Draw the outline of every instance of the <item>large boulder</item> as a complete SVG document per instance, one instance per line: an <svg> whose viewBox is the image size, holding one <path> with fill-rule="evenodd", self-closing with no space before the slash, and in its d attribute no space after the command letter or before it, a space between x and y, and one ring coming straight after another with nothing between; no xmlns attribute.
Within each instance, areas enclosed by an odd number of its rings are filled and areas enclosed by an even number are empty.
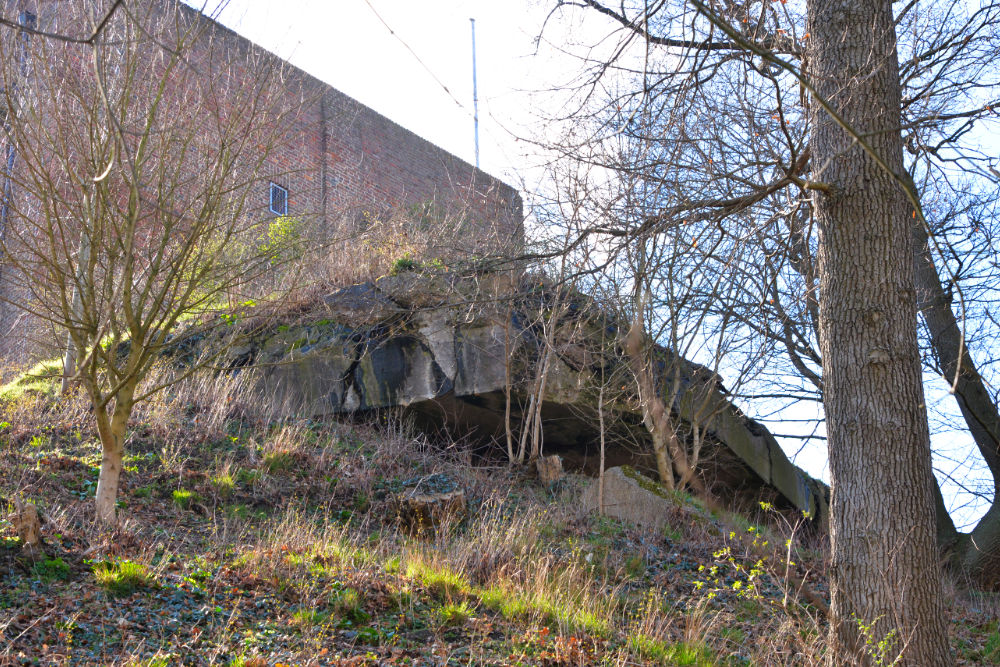
<svg viewBox="0 0 1000 667"><path fill-rule="evenodd" d="M581 498L581 506L584 512L602 514L646 528L654 530L661 530L670 528L670 519L679 512L680 500L659 484L629 467L615 467L605 471L602 490L600 480L596 480L585 489Z"/></svg>
<svg viewBox="0 0 1000 667"><path fill-rule="evenodd" d="M543 350L551 350L541 410L546 453L559 452L571 465L578 458L593 460L600 435L597 431L596 388L600 377L621 377L628 372L616 343L620 330L615 321L580 294L554 296L555 291L535 281L520 283L477 276L421 276L409 273L343 289L325 296L313 311L298 315L296 320L243 336L227 362L235 373L249 369L275 416L318 416L392 407L408 407L420 421L462 429L484 442L504 440L508 422L516 431L526 415ZM728 486L755 493L764 488L772 489L791 506L819 519L825 515L827 489L791 463L767 430L745 416L727 399L725 390L710 371L659 348L655 355L662 375L674 386L672 410L681 424L697 424L708 444L702 457L707 471L713 462ZM605 399L608 442L635 443L647 439L637 401L625 380L621 391Z"/></svg>

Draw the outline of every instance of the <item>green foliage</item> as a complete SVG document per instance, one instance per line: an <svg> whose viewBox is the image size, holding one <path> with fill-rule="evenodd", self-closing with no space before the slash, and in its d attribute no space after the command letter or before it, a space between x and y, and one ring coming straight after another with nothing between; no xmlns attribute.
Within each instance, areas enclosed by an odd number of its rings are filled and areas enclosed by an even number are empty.
<svg viewBox="0 0 1000 667"><path fill-rule="evenodd" d="M466 601L458 603L446 603L435 610L435 614L440 624L445 627L456 627L464 625L473 615L473 611Z"/></svg>
<svg viewBox="0 0 1000 667"><path fill-rule="evenodd" d="M902 658L896 637L898 632L894 629L883 636L879 636L876 629L878 619L868 624L851 614L857 625L860 635L864 642L864 647L866 652L872 660L871 664L877 667L886 667L898 664Z"/></svg>
<svg viewBox="0 0 1000 667"><path fill-rule="evenodd" d="M412 253L406 252L392 263L389 275L396 276L402 273L410 271L439 272L444 272L448 270L447 265L439 258L432 258L422 262L413 258Z"/></svg>
<svg viewBox="0 0 1000 667"><path fill-rule="evenodd" d="M492 586L486 589L475 591L484 606L498 612L507 619L514 620L537 616L547 623L559 624L571 632L583 631L595 636L609 636L611 629L607 621L587 609L571 595L556 595L540 591L528 594L504 587Z"/></svg>
<svg viewBox="0 0 1000 667"><path fill-rule="evenodd" d="M346 588L337 592L332 601L332 609L341 618L353 625L359 625L367 622L370 617L363 609L362 598L358 591L352 588Z"/></svg>
<svg viewBox="0 0 1000 667"><path fill-rule="evenodd" d="M988 637L985 643L982 653L983 658L987 664L1000 664L1000 625L994 620L992 633Z"/></svg>
<svg viewBox="0 0 1000 667"><path fill-rule="evenodd" d="M155 580L152 574L144 564L128 560L102 561L94 563L92 567L97 584L110 594L116 596L126 596L140 589L153 585Z"/></svg>
<svg viewBox="0 0 1000 667"><path fill-rule="evenodd" d="M67 580L70 575L70 567L61 557L57 557L40 561L34 564L31 571L32 575L44 581L59 580Z"/></svg>
<svg viewBox="0 0 1000 667"><path fill-rule="evenodd" d="M433 595L451 600L469 593L471 587L470 582L462 575L447 568L431 566L421 561L415 561L407 564L405 574L407 578L421 581Z"/></svg>
<svg viewBox="0 0 1000 667"><path fill-rule="evenodd" d="M178 489L173 491L172 495L173 501L176 505L182 509L189 509L198 498L197 494L190 490L182 489Z"/></svg>
<svg viewBox="0 0 1000 667"><path fill-rule="evenodd" d="M278 450L280 451L271 452L265 455L263 462L266 470L271 473L290 470L295 466L296 462L295 456L290 452L286 450Z"/></svg>
<svg viewBox="0 0 1000 667"><path fill-rule="evenodd" d="M414 259L413 258L411 253L407 252L403 256L396 259L393 263L390 269L390 275L395 276L408 271L414 271L420 268L420 262Z"/></svg>
<svg viewBox="0 0 1000 667"><path fill-rule="evenodd" d="M231 496L235 489L236 485L236 481L232 473L226 470L220 472L211 478L211 482L217 493L224 498Z"/></svg>
<svg viewBox="0 0 1000 667"><path fill-rule="evenodd" d="M266 256L272 265L282 264L301 257L305 250L304 229L304 224L301 219L293 216L279 216L271 221L266 232L259 240L258 250Z"/></svg>
<svg viewBox="0 0 1000 667"><path fill-rule="evenodd" d="M666 642L654 639L645 635L640 634L629 637L627 642L630 649L644 658L651 660L658 664L680 667L714 667L718 662L716 655L709 649L701 644L682 642Z"/></svg>
<svg viewBox="0 0 1000 667"><path fill-rule="evenodd" d="M299 609L292 615L292 624L301 628L307 628L324 625L330 620L330 612L317 609Z"/></svg>

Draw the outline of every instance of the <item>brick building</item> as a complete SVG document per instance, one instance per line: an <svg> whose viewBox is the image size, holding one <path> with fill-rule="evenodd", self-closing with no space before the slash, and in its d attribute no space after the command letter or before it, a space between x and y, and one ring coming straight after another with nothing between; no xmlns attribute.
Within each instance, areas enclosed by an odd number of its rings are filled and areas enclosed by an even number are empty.
<svg viewBox="0 0 1000 667"><path fill-rule="evenodd" d="M305 220L314 239L364 227L389 214L411 216L433 238L437 224L447 228L458 251L489 252L517 249L523 242L521 199L514 189L277 57L177 0L127 2L113 21L123 20L122 11L156 15L158 29L181 34L195 25L197 37L188 44L177 74L166 77L168 98L172 79L183 80L197 71L199 92L179 95L170 111L176 125L194 128L184 142L163 143L161 149L177 156L178 171L192 175L176 187L176 199L197 203L198 170L211 169L210 150L199 149L229 139L222 124L235 123L257 103L270 126L266 150L244 145L246 204L235 208L253 224L265 224L279 215ZM72 154L86 172L100 173L103 163L119 168L126 155L85 155L92 147L67 146L62 128L72 123L74 105L82 104L89 112L99 96L57 83L76 67L87 68L88 47L47 37L42 32L87 38L91 27L80 16L102 17L111 0L0 0L6 18L16 18L39 32L0 29L5 61L1 92L6 98L3 187L0 234L18 225L31 227L34 218L60 214L39 185L38 164L45 166L44 152L51 146L55 155ZM0 315L0 359L22 345L23 331L39 332L39 326L25 326L25 315L16 308L18 299L30 299L32 279L23 279L11 297L10 274L0 263L0 286L6 301ZM169 40L139 29L135 38L150 55L140 70L155 76L173 57ZM77 197L87 180L77 187L73 169L53 159L52 189L61 191L53 199ZM23 108L32 113L39 129L19 136L9 128ZM152 209L171 207L170 196L155 192L155 177L137 194L154 202ZM59 315L40 313L49 330L40 337L50 339L59 329ZM104 86L114 89L120 72L106 67ZM63 258L67 264L79 259L75 240ZM150 104L161 91L136 86L140 96L148 94ZM262 135L249 132L239 140L251 144ZM179 211L172 214L180 221L187 213ZM102 129L92 121L91 134Z"/></svg>
<svg viewBox="0 0 1000 667"><path fill-rule="evenodd" d="M286 196L289 215L318 216L331 222L345 215L355 217L362 213L377 214L402 207L433 207L442 215L456 215L471 218L489 238L520 241L523 234L521 200L516 190L353 99L325 83L269 54L264 57L276 60L289 91L303 101L288 134L288 143L275 151L263 170L274 174L264 194L269 209L274 192L280 205ZM251 49L266 55L265 51L221 24L211 21L211 39L231 42L232 49ZM197 15L197 11L180 3L183 12ZM159 0L169 5L173 0Z"/></svg>

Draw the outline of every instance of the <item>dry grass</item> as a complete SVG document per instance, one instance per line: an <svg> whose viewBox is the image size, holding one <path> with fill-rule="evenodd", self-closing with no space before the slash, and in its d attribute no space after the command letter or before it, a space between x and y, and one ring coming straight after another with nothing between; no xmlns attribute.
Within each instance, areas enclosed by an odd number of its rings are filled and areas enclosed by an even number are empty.
<svg viewBox="0 0 1000 667"><path fill-rule="evenodd" d="M97 450L78 396L65 401L9 404L3 420L23 420L3 434L1 495L22 495L40 504L49 520L46 531L52 550L69 564L72 579L45 583L46 609L35 609L24 575L8 575L0 601L26 619L55 607L68 618L102 618L100 664L148 664L158 658L227 664L308 663L325 647L360 664L390 664L393 654L426 663L460 657L462 664L613 665L817 665L824 661L825 625L784 572L783 547L763 558L745 519L708 513L681 498L669 538L578 512L581 477L570 476L555 495L511 468L474 467L461 443L431 440L396 414L384 413L367 422L269 421L255 409L242 380L219 376L186 379L136 415L122 493L124 522L113 534L100 533L90 523L90 486ZM419 537L398 528L391 498L409 477L445 474L465 490L470 502L469 518ZM970 597L955 591L956 649L967 664L987 664L998 604L995 596ZM86 560L137 563L152 583L127 591L124 631L104 615L102 590ZM164 628L133 616L166 600L181 600L193 610L224 609L196 628ZM13 622L1 632L19 646L56 645L58 632ZM797 560L816 570L822 565L822 543L796 535ZM790 528L775 520L764 532L772 550L783 545ZM99 640L78 630L66 656ZM178 489L193 494L184 507L173 500ZM823 578L809 578L822 592Z"/></svg>

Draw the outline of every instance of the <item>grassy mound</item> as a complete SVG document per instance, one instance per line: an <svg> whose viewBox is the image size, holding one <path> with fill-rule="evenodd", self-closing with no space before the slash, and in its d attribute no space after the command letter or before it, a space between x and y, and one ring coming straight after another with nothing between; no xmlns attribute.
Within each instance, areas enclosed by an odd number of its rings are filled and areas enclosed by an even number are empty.
<svg viewBox="0 0 1000 667"><path fill-rule="evenodd" d="M823 540L795 529L795 521L764 509L754 518L713 512L678 493L669 528L655 534L579 511L580 492L591 480L571 474L551 490L516 469L477 467L456 443L430 441L391 415L373 415L368 422L264 422L231 390L201 386L179 389L137 415L123 479L119 528L111 534L97 532L90 523L99 449L78 398L27 412L9 402L0 457L0 497L31 499L46 515L47 560L31 565L19 562L17 540L8 524L0 521L0 659L4 664L427 665L735 665L820 664L824 658ZM465 490L470 508L464 521L418 536L397 526L392 499L410 477L442 474ZM951 607L954 647L963 664L995 664L1000 657L997 598L966 599L955 595Z"/></svg>

